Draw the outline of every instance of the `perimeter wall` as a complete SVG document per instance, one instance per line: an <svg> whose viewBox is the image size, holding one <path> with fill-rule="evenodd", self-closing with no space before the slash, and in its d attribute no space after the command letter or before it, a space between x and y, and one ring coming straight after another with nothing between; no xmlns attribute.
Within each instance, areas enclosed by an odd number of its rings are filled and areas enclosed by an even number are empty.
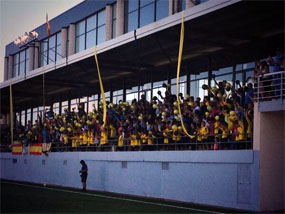
<svg viewBox="0 0 285 214"><path fill-rule="evenodd" d="M259 152L251 150L237 150L235 151L173 151L115 152L73 152L51 153L49 156L13 155L6 153L1 153L1 178L22 181L51 184L81 188L79 172L81 168L79 161L82 159L86 161L89 171L87 182L88 189L105 191L150 197L162 198L166 199L242 209L253 210L258 210L259 206Z"/></svg>

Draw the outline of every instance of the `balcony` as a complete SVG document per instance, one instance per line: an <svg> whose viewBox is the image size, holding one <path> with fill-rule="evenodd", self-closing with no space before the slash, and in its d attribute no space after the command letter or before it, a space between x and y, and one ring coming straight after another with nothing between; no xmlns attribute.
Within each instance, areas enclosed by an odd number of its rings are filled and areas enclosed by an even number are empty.
<svg viewBox="0 0 285 214"><path fill-rule="evenodd" d="M285 111L285 103L284 105L285 100L285 71L279 71L281 72L270 73L262 75L257 77L255 91L255 97L254 99L258 107L258 112L262 112Z"/></svg>

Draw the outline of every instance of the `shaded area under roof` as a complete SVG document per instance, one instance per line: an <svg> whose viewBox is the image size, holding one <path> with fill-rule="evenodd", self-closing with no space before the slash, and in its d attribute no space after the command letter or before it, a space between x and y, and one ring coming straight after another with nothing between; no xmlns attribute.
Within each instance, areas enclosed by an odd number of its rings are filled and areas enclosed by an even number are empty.
<svg viewBox="0 0 285 214"><path fill-rule="evenodd" d="M243 1L185 22L185 37L181 75L185 74L187 69L193 74L208 70L208 62L210 56L213 70L220 68L264 58L275 51L277 47L284 47L284 2L258 1ZM165 80L168 76L172 78L176 76L176 71L180 31L180 24L166 29L102 53L98 55L105 91L122 89L124 82L127 88L150 82L151 75L153 81ZM96 68L94 56L45 74L46 90L46 106L56 102L100 93ZM13 85L14 111L34 107L41 106L43 102L42 91L42 75ZM1 88L1 110L3 114L9 112L9 87Z"/></svg>

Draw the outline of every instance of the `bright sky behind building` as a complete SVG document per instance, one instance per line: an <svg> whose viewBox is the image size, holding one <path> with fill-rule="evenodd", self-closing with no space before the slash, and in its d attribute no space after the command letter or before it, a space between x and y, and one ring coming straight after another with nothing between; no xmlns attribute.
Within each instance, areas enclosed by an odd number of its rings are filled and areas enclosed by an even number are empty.
<svg viewBox="0 0 285 214"><path fill-rule="evenodd" d="M5 46L26 32L29 32L39 26L46 22L46 14L47 12L50 20L55 17L67 10L85 0L0 0L0 82L2 82L4 78L4 66Z"/></svg>

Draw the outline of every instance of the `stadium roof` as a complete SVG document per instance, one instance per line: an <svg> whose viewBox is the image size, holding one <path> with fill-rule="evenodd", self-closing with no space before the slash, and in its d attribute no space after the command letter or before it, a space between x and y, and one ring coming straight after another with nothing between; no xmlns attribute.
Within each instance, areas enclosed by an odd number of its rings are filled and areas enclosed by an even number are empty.
<svg viewBox="0 0 285 214"><path fill-rule="evenodd" d="M257 59L265 58L277 48L284 47L284 1L278 1L246 1L230 0L228 1L210 1L189 9L185 13L185 35L182 66L182 75L186 73L186 68L192 73L198 73L209 69L209 58L211 58L211 70L240 63L253 61ZM98 58L102 75L105 91L122 89L124 83L127 88L149 82L151 77L153 81L166 80L168 75L173 78L176 74L177 59L180 33L181 12L166 18L98 45ZM45 72L46 105L65 100L100 93L93 49L88 49L59 61L55 64L45 66L30 72L24 77L13 78L13 99L15 111L42 105L43 97L42 88L43 72ZM9 88L10 80L0 84L1 92L1 113L9 112Z"/></svg>

